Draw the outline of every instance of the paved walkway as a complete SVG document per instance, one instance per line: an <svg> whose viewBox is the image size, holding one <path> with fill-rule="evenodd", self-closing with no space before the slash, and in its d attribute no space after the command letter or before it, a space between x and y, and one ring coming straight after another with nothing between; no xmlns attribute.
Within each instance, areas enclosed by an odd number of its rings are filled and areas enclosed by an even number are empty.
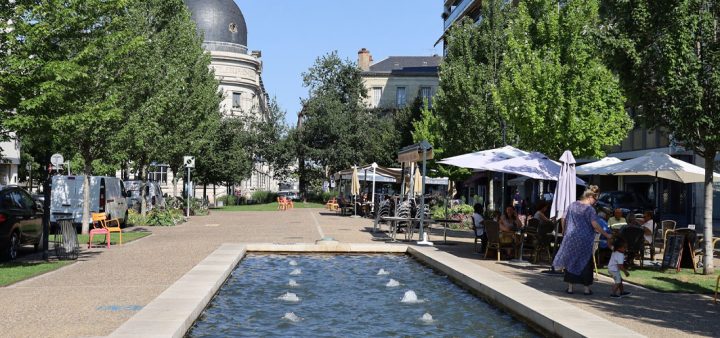
<svg viewBox="0 0 720 338"><path fill-rule="evenodd" d="M338 216L318 209L296 209L286 212L213 212L210 216L193 217L190 222L175 227L163 228L151 228L153 235L122 246L114 246L109 250L99 248L83 252L79 262L43 276L0 289L0 318L12 318L12 320L0 320L0 336L33 337L47 336L58 337L103 336L110 333L223 243L260 242L285 243L311 243L326 236L342 242L367 243L387 237L382 233L373 234L371 220ZM714 307L707 297L691 295L669 295L632 287L634 297L614 301L607 297L609 280L601 280L594 288L596 295L588 297L577 294L573 296L563 294L561 278L540 274L540 267L525 268L480 259L480 255L473 252L472 239L462 232L452 232L450 238L455 245L440 246L451 254L468 258L468 263L479 264L576 305L582 308L649 336L671 335L676 336L720 336L720 305ZM440 236L431 236L434 241L442 240Z"/></svg>

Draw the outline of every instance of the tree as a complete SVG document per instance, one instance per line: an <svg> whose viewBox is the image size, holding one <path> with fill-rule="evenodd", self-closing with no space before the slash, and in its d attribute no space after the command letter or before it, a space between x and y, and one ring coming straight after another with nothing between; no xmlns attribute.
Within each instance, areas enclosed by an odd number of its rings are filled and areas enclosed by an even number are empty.
<svg viewBox="0 0 720 338"><path fill-rule="evenodd" d="M352 62L340 59L335 51L317 59L314 65L303 76L304 85L309 89L310 95L303 102L303 112L299 118L301 126L296 135L298 144L297 153L301 155L300 173L302 177L307 170L302 169L309 165L320 166L325 169L326 176L340 170L356 165L373 162L388 163L393 158L394 144L391 137L392 119L379 116L378 112L368 109L362 101L367 97L367 92L362 81L360 69ZM301 186L305 180L301 177Z"/></svg>
<svg viewBox="0 0 720 338"><path fill-rule="evenodd" d="M413 134L416 142L427 138L434 147L435 157L439 159L479 150L492 148L503 145L503 122L492 93L500 82L500 72L506 47L505 26L514 9L503 0L482 1L480 15L484 18L476 24L467 17L451 28L448 34L446 55L440 66L440 81L439 88L432 102L432 114L427 109L423 114L427 120L414 124L424 129L416 129ZM467 170L449 167L439 167L439 172L456 180L471 174Z"/></svg>
<svg viewBox="0 0 720 338"><path fill-rule="evenodd" d="M594 32L599 25L598 6L597 0L572 0L559 4L554 0L532 0L519 3L516 16L507 28L507 50L502 69L502 81L495 94L497 103L501 108L503 118L515 134L515 141L520 148L544 152L554 158L559 157L564 150L571 150L576 157L602 157L609 146L619 144L632 126L632 121L625 110L625 99L617 78L603 63L602 54Z"/></svg>
<svg viewBox="0 0 720 338"><path fill-rule="evenodd" d="M713 238L712 216L713 210L713 172L714 160L720 148L720 49L717 29L720 12L720 2L695 0L681 1L658 0L654 1L641 0L629 2L603 1L604 17L603 31L609 51L608 58L620 75L644 124L651 128L666 129L674 140L678 141L704 158L705 164L705 181L704 230L705 238ZM711 241L705 241L704 274L714 274L714 267Z"/></svg>
<svg viewBox="0 0 720 338"><path fill-rule="evenodd" d="M292 173L292 168L296 160L293 142L289 136L290 129L285 120L285 111L281 109L275 98L268 102L267 109L260 117L252 123L251 128L253 138L251 142L253 151L257 156L270 165L273 169L274 178L279 179L287 179Z"/></svg>

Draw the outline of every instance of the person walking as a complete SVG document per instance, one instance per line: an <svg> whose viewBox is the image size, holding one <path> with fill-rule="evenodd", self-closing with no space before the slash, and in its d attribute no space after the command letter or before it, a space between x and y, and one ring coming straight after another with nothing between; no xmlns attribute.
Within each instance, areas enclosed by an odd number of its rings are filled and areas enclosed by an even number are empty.
<svg viewBox="0 0 720 338"><path fill-rule="evenodd" d="M557 269L565 269L564 281L568 285L565 293L572 294L574 284L584 284L584 295L591 295L590 286L593 282L593 245L596 231L609 240L613 237L596 222L596 213L593 206L597 201L599 190L598 186L592 185L582 194L582 199L571 204L565 217L566 227L562 243L552 265Z"/></svg>

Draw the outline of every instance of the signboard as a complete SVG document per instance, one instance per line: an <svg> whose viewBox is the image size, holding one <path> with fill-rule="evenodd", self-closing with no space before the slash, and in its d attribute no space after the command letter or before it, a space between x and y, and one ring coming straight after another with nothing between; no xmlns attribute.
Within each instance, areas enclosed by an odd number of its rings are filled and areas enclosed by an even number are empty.
<svg viewBox="0 0 720 338"><path fill-rule="evenodd" d="M62 155L56 153L51 156L51 164L52 164L57 167L58 167L64 163L64 159Z"/></svg>
<svg viewBox="0 0 720 338"><path fill-rule="evenodd" d="M683 245L685 237L684 235L669 235L666 240L666 246L664 252L661 268L662 269L672 268L675 269L679 268L683 249Z"/></svg>
<svg viewBox="0 0 720 338"><path fill-rule="evenodd" d="M184 156L184 166L187 168L194 168L195 166L195 157L193 156Z"/></svg>

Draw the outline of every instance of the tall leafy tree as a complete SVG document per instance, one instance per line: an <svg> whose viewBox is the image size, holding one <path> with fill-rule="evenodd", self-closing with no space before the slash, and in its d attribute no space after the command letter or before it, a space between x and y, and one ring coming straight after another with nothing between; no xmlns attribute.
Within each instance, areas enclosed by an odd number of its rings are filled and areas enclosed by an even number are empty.
<svg viewBox="0 0 720 338"><path fill-rule="evenodd" d="M434 146L435 157L439 159L479 150L492 148L503 145L503 120L492 94L500 81L500 72L506 48L506 35L505 28L514 8L502 0L482 1L480 12L483 19L476 23L467 18L451 28L446 39L447 46L446 55L440 67L440 85L432 103L432 112L424 111L425 121L417 121L416 126L423 128L414 130L415 140L428 139ZM449 167L439 167L440 173L458 179L468 175L470 171Z"/></svg>
<svg viewBox="0 0 720 338"><path fill-rule="evenodd" d="M335 51L317 59L315 64L303 75L304 84L310 91L309 97L303 102L304 110L301 118L301 127L297 132L298 152L304 159L301 169L307 164L318 165L324 168L327 175L354 165L373 162L384 163L392 161L394 149L390 150L394 145L390 136L393 125L390 118L379 116L378 112L368 109L362 101L367 97L367 92L362 81L360 69L352 62L340 59ZM305 170L300 170L302 175Z"/></svg>
<svg viewBox="0 0 720 338"><path fill-rule="evenodd" d="M636 1L603 1L604 17L603 27L609 53L609 59L620 75L643 122L647 127L667 130L674 139L703 157L705 161L705 181L704 230L705 238L713 237L713 180L712 175L715 157L720 149L720 61L720 43L718 39L718 21L720 17L720 2L715 0L655 1L640 0ZM714 268L711 241L705 241L704 274L713 274Z"/></svg>
<svg viewBox="0 0 720 338"><path fill-rule="evenodd" d="M518 3L517 14L507 28L507 50L502 69L502 79L495 96L504 118L515 134L514 141L520 148L544 152L552 157L559 157L564 150L570 150L578 157L601 157L609 146L619 144L632 126L632 122L624 107L625 99L617 77L604 64L595 31L599 25L598 0L572 0L559 3L554 0L529 0Z"/></svg>

